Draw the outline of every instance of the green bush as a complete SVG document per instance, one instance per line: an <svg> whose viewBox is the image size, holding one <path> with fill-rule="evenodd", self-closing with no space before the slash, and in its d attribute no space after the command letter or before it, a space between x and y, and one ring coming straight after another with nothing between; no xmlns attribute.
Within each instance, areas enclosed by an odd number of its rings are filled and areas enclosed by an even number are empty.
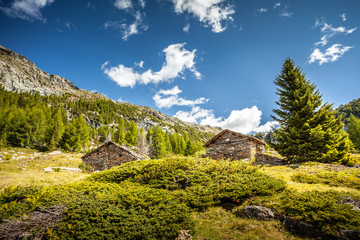
<svg viewBox="0 0 360 240"><path fill-rule="evenodd" d="M240 162L218 161L207 159L201 159L197 160L193 158L174 157L167 159L131 162L109 170L94 174L90 178L90 180L102 182L110 182L119 183L125 180L158 189L166 189L175 192L189 207L201 209L226 202L236 203L240 203L250 196L265 195L271 195L285 189L285 183L281 180L276 179L258 171L257 168Z"/></svg>
<svg viewBox="0 0 360 240"><path fill-rule="evenodd" d="M282 195L276 207L280 212L292 218L310 223L321 230L326 234L336 236L338 236L338 230L343 229L360 230L360 214L349 204L341 202L344 196L350 196L345 193L341 193L333 191L322 192L318 191L310 191L306 192L288 192ZM360 198L353 198L359 202Z"/></svg>
<svg viewBox="0 0 360 240"><path fill-rule="evenodd" d="M175 195L171 194L165 190L151 188L137 184L126 182L120 184L92 182L85 181L79 183L66 186L59 186L46 190L42 189L38 191L25 188L15 188L9 189L2 193L1 198L1 208L2 218L17 217L21 214L25 214L30 212L40 206L44 208L56 205L62 205L66 206L65 215L61 222L47 233L49 238L56 239L149 239L173 239L177 237L181 229L192 229L193 225L190 215L190 210L185 204L180 202Z"/></svg>

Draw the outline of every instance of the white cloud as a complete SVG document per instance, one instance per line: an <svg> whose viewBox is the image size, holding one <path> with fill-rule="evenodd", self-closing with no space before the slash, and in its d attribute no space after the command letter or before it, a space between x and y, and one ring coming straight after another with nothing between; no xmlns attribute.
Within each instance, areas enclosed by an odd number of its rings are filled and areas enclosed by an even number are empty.
<svg viewBox="0 0 360 240"><path fill-rule="evenodd" d="M146 5L145 0L140 0L138 1L140 6L142 7L140 8L145 8L145 3Z"/></svg>
<svg viewBox="0 0 360 240"><path fill-rule="evenodd" d="M115 0L114 5L116 7L121 10L128 9L132 8L132 4L131 0Z"/></svg>
<svg viewBox="0 0 360 240"><path fill-rule="evenodd" d="M280 5L280 2L279 2L275 3L275 4L273 8L275 9L279 7L280 7L281 3Z"/></svg>
<svg viewBox="0 0 360 240"><path fill-rule="evenodd" d="M108 68L106 66L102 68L105 74L107 74L109 78L116 82L119 86L124 87L134 87L139 79L140 79L141 75L137 73L131 68L126 67L122 65L117 65L119 66Z"/></svg>
<svg viewBox="0 0 360 240"><path fill-rule="evenodd" d="M343 13L339 16L342 18L343 22L347 21L346 15L347 14Z"/></svg>
<svg viewBox="0 0 360 240"><path fill-rule="evenodd" d="M312 63L318 61L319 61L319 65L323 65L321 64L329 62L334 62L338 60L341 57L348 51L354 47L348 46L344 46L341 44L335 44L333 45L327 49L326 49L325 53L323 53L317 48L313 51L309 57L309 61L307 62Z"/></svg>
<svg viewBox="0 0 360 240"><path fill-rule="evenodd" d="M49 5L55 1L53 0L15 0L11 3L10 7L0 7L0 10L4 12L8 17L18 18L30 21L37 20L45 21L41 13L41 9Z"/></svg>
<svg viewBox="0 0 360 240"><path fill-rule="evenodd" d="M354 28L348 29L342 26L336 28L329 24L325 23L327 22L316 20L315 25L315 27L323 26L321 27L321 31L323 34L320 41L314 44L324 46L328 44L329 39L338 34L343 34L347 35L353 33L357 28L358 27Z"/></svg>
<svg viewBox="0 0 360 240"><path fill-rule="evenodd" d="M233 110L228 118L224 119L220 117L215 117L213 110L203 109L197 106L194 106L191 111L179 111L173 116L182 120L199 124L204 125L208 125L217 126L229 129L246 134L253 132L267 132L277 125L277 122L273 121L268 122L261 126L261 119L262 113L255 105L251 108L247 108L240 110Z"/></svg>
<svg viewBox="0 0 360 240"><path fill-rule="evenodd" d="M170 82L172 80L182 75L185 70L187 69L194 73L195 77L199 79L201 78L201 74L196 70L194 61L196 49L189 51L184 48L185 42L180 44L174 44L170 45L162 51L165 53L165 61L162 67L158 72L154 72L150 69L142 73L137 72L132 68L126 67L121 64L115 67L108 67L108 62L106 62L102 65L102 69L106 75L107 74L109 78L116 82L119 86L124 87L133 87L137 84L142 84L146 85L150 83Z"/></svg>
<svg viewBox="0 0 360 240"><path fill-rule="evenodd" d="M141 13L137 10L134 14L134 18L135 18L134 22L131 24L126 24L119 21L109 21L105 22L104 26L105 30L111 28L115 30L120 30L122 33L122 38L125 42L129 37L140 33L140 29L146 31L148 28L148 26L144 24L144 22Z"/></svg>
<svg viewBox="0 0 360 240"><path fill-rule="evenodd" d="M287 17L288 18L292 17L293 13L294 12L289 12L285 10L283 10L280 14L281 17Z"/></svg>
<svg viewBox="0 0 360 240"><path fill-rule="evenodd" d="M256 12L261 13L266 13L267 12L267 8L259 8L261 9L257 9Z"/></svg>
<svg viewBox="0 0 360 240"><path fill-rule="evenodd" d="M170 108L173 106L193 106L206 103L209 99L204 98L202 97L195 100L187 100L178 96L182 91L177 87L179 86L175 86L174 88L167 90L162 90L162 89L156 93L153 97L153 101L154 100L157 107L162 108Z"/></svg>
<svg viewBox="0 0 360 240"><path fill-rule="evenodd" d="M117 102L122 103L123 102L127 102L123 100L121 96L117 101Z"/></svg>
<svg viewBox="0 0 360 240"><path fill-rule="evenodd" d="M188 33L190 28L190 24L188 23L183 27L183 31L187 33Z"/></svg>
<svg viewBox="0 0 360 240"><path fill-rule="evenodd" d="M187 12L200 19L198 20L206 25L204 26L210 26L213 32L218 33L222 32L227 28L224 26L222 24L223 21L233 21L232 15L235 13L234 7L230 5L226 6L223 5L224 0L206 0L208 1L200 0L172 0L175 8L175 13L181 14Z"/></svg>

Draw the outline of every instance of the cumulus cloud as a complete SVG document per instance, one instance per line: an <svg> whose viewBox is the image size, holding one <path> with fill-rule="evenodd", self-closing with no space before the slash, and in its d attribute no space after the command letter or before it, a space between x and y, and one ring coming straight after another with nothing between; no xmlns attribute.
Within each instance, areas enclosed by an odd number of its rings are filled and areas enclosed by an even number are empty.
<svg viewBox="0 0 360 240"><path fill-rule="evenodd" d="M125 42L129 37L140 33L140 29L146 31L149 27L145 24L144 23L143 18L140 12L136 11L134 14L134 18L135 18L134 22L131 24L127 24L120 21L109 21L105 22L104 26L105 30L110 28L116 30L120 30L122 34L122 38Z"/></svg>
<svg viewBox="0 0 360 240"><path fill-rule="evenodd" d="M168 90L164 90L162 89L156 93L153 97L153 101L154 100L157 107L162 108L170 108L173 106L193 106L206 103L209 99L203 98L203 97L193 100L188 100L177 96L183 91L178 88L178 85L173 88Z"/></svg>
<svg viewBox="0 0 360 240"><path fill-rule="evenodd" d="M196 70L194 61L196 49L192 51L187 51L184 47L186 43L179 44L174 44L170 45L162 51L165 53L165 61L162 67L159 71L155 72L149 68L147 71L140 73L133 68L125 66L121 64L117 66L113 67L109 67L109 63L107 62L104 63L101 68L108 77L122 87L133 87L137 84L142 84L146 85L150 83L154 83L157 84L161 82L169 82L174 79L181 76L187 68L189 70L195 75L196 79L201 79L201 74Z"/></svg>
<svg viewBox="0 0 360 240"><path fill-rule="evenodd" d="M261 9L257 9L256 12L259 13L266 13L267 12L267 8L259 8Z"/></svg>
<svg viewBox="0 0 360 240"><path fill-rule="evenodd" d="M309 57L309 61L307 62L312 63L318 61L320 66L321 65L324 63L330 62L334 62L338 60L341 57L348 51L354 47L348 46L344 46L341 44L335 44L324 51L326 52L323 53L317 48L313 51Z"/></svg>
<svg viewBox="0 0 360 240"><path fill-rule="evenodd" d="M275 4L273 8L275 9L279 7L280 7L281 3L280 5L280 2L279 2L275 3Z"/></svg>
<svg viewBox="0 0 360 240"><path fill-rule="evenodd" d="M318 20L316 20L315 25L315 27L321 27L321 31L323 34L320 41L315 43L315 45L319 45L324 46L328 44L329 39L333 37L338 34L343 34L347 35L353 33L357 28L358 27L354 28L348 29L342 26L336 28L331 25L332 24L327 24L326 22Z"/></svg>
<svg viewBox="0 0 360 240"><path fill-rule="evenodd" d="M121 10L128 9L132 8L132 4L131 0L115 0L114 5L116 7Z"/></svg>
<svg viewBox="0 0 360 240"><path fill-rule="evenodd" d="M200 22L205 23L205 26L210 26L213 32L218 33L223 32L226 28L226 26L223 26L222 22L226 22L233 21L232 15L235 13L234 7L230 5L226 6L223 5L224 0L206 0L208 1L200 0L172 0L176 13L181 14L186 12L191 14L198 18Z"/></svg>
<svg viewBox="0 0 360 240"><path fill-rule="evenodd" d="M55 1L53 0L14 0L10 5L9 7L0 7L0 10L4 12L8 17L24 19L25 20L31 21L36 20L45 21L45 20L42 15L41 10L43 8L49 5Z"/></svg>
<svg viewBox="0 0 360 240"><path fill-rule="evenodd" d="M343 22L347 21L346 15L347 14L343 13L339 16L342 18Z"/></svg>
<svg viewBox="0 0 360 240"><path fill-rule="evenodd" d="M183 27L183 31L187 33L188 33L190 28L190 24L188 23Z"/></svg>
<svg viewBox="0 0 360 240"><path fill-rule="evenodd" d="M255 105L251 108L245 108L241 110L233 110L230 114L228 118L224 119L221 117L216 117L212 110L205 109L195 106L189 111L179 111L173 116L182 120L199 124L204 125L218 126L220 127L229 129L246 134L253 132L267 132L279 124L275 121L270 121L261 126L261 119L262 113Z"/></svg>

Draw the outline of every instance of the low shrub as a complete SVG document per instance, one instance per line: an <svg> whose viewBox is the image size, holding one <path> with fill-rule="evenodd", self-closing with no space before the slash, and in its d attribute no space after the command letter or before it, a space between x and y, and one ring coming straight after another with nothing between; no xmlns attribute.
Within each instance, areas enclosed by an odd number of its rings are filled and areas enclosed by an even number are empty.
<svg viewBox="0 0 360 240"><path fill-rule="evenodd" d="M332 191L323 192L317 191L310 191L301 193L293 191L282 194L281 198L276 207L280 214L284 214L287 216L297 220L304 221L311 224L322 231L324 234L332 236L339 236L340 229L353 230L360 230L360 214L351 204L345 203L341 203L345 196L350 196L349 194ZM360 197L352 197L358 201L359 201Z"/></svg>
<svg viewBox="0 0 360 240"><path fill-rule="evenodd" d="M244 163L225 161L218 161L207 159L200 159L177 157L166 159L131 162L109 170L94 174L89 179L93 181L119 183L125 180L158 189L164 189L174 191L186 204L192 208L200 209L226 202L230 202L239 204L247 198L251 196L266 195L271 195L285 190L285 182L267 175L258 171L256 167Z"/></svg>

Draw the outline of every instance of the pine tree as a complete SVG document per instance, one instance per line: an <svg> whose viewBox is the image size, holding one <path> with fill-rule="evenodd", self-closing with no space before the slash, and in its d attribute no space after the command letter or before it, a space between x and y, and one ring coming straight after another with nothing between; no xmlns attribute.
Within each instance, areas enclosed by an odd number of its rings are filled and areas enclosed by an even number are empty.
<svg viewBox="0 0 360 240"><path fill-rule="evenodd" d="M152 144L153 154L153 158L160 158L165 156L166 152L166 148L164 143L164 139L163 132L161 128L157 126L154 126L152 130L153 134L152 135Z"/></svg>
<svg viewBox="0 0 360 240"><path fill-rule="evenodd" d="M347 131L349 135L350 140L351 140L354 145L354 147L358 150L360 150L360 119L358 119L353 115L351 113L350 119L349 117L349 122Z"/></svg>
<svg viewBox="0 0 360 240"><path fill-rule="evenodd" d="M129 127L127 132L125 136L126 142L131 146L135 146L137 144L138 134L138 130L137 126L133 120L129 123Z"/></svg>
<svg viewBox="0 0 360 240"><path fill-rule="evenodd" d="M86 122L82 115L78 116L74 116L70 123L66 128L62 138L62 147L67 150L72 150L78 152L80 152L82 149L87 147L90 139L89 138L90 131L89 126L87 126Z"/></svg>
<svg viewBox="0 0 360 240"><path fill-rule="evenodd" d="M279 96L279 100L276 102L279 108L272 111L278 116L272 116L274 120L278 121L281 127L274 132L276 142L272 145L277 151L291 162L317 161L322 162L332 162L336 161L345 162L349 161L349 143L346 135L343 130L343 125L340 118L336 118L331 104L322 104L321 96L315 85L306 79L300 68L295 66L293 60L287 59L283 66L281 74L277 76L274 82L278 87L276 92Z"/></svg>
<svg viewBox="0 0 360 240"><path fill-rule="evenodd" d="M185 156L189 156L193 155L196 151L196 149L193 143L189 138L186 143L185 154Z"/></svg>
<svg viewBox="0 0 360 240"><path fill-rule="evenodd" d="M51 122L50 126L48 130L47 137L47 141L48 149L51 150L55 149L58 146L63 134L65 129L62 116L61 110L59 109L55 114Z"/></svg>
<svg viewBox="0 0 360 240"><path fill-rule="evenodd" d="M115 142L121 145L123 144L125 139L124 128L124 119L121 118L120 122L119 120L119 124L116 133L115 131L114 140Z"/></svg>

